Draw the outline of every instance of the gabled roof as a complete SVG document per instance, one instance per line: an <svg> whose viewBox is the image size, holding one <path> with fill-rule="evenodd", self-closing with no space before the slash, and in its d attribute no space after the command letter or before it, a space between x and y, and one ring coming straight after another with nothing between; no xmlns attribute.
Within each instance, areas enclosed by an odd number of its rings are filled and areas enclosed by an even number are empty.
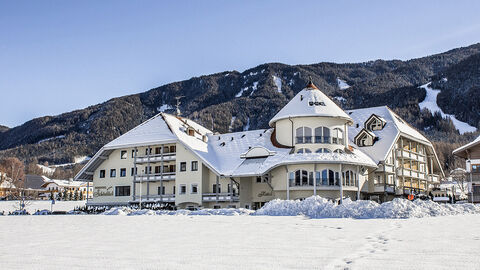
<svg viewBox="0 0 480 270"><path fill-rule="evenodd" d="M175 143L179 141L184 144L197 150L206 149L206 143L202 141L203 136L212 132L191 120L185 118L179 117L164 113L159 113L153 117L112 141L100 149L79 172L75 177L75 181L90 181L94 179L92 174L103 162L103 158L107 157L112 151L116 149L154 145L158 144ZM195 130L194 136L187 135L185 131L190 127Z"/></svg>
<svg viewBox="0 0 480 270"><path fill-rule="evenodd" d="M361 150L367 154L377 163L386 159L394 144L400 135L426 144L431 146L430 141L414 128L409 125L385 105L377 107L358 109L346 111L354 119L355 124L349 128L349 137L352 141L363 128L364 130L364 123L374 114L384 119L387 122L382 130L368 131L374 134L379 139L371 146L367 146L361 147Z"/></svg>
<svg viewBox="0 0 480 270"><path fill-rule="evenodd" d="M115 149L121 147L129 147L147 145L155 144L159 142L172 141L176 141L176 137L169 129L165 121L162 116L162 113L160 113L139 125L122 135L110 142L103 147L106 149Z"/></svg>
<svg viewBox="0 0 480 270"><path fill-rule="evenodd" d="M302 90L291 100L269 121L269 125L273 127L275 122L282 119L286 119L290 117L294 118L297 117L329 117L345 119L349 123L353 122L351 118L333 101L321 91L315 87L309 86Z"/></svg>
<svg viewBox="0 0 480 270"><path fill-rule="evenodd" d="M28 189L33 189L38 190L42 189L42 186L45 182L45 178L39 175L26 175L25 177L24 186L21 188Z"/></svg>
<svg viewBox="0 0 480 270"><path fill-rule="evenodd" d="M453 154L454 154L461 157L466 158L467 158L466 151L467 150L475 146L480 145L480 136L473 141L454 150L453 149Z"/></svg>

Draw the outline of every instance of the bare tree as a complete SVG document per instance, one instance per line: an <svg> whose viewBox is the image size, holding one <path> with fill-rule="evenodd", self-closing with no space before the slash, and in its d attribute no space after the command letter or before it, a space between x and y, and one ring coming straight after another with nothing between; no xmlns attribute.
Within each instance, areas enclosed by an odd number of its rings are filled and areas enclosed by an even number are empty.
<svg viewBox="0 0 480 270"><path fill-rule="evenodd" d="M456 168L450 172L450 176L451 176L453 181L457 183L456 188L457 186L460 190L462 194L467 194L467 177L466 170L462 168Z"/></svg>
<svg viewBox="0 0 480 270"><path fill-rule="evenodd" d="M25 172L25 167L24 163L17 158L13 157L6 158L0 159L0 170L5 172L7 176L6 180L9 182L7 194L6 193L7 197L18 201L15 207L19 210L24 210L28 203L25 192L25 183L26 179Z"/></svg>

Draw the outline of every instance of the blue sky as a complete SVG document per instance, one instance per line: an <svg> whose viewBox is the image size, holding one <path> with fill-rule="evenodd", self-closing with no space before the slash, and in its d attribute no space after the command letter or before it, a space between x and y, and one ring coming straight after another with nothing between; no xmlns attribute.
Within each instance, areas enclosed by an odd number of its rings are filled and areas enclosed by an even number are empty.
<svg viewBox="0 0 480 270"><path fill-rule="evenodd" d="M171 82L226 70L244 70L266 62L280 62L288 64L306 64L326 61L337 62L357 62L376 59L410 59L480 42L480 1L350 1L119 1L0 1L0 125L15 126L36 117L58 114L102 102L114 97L141 92Z"/></svg>

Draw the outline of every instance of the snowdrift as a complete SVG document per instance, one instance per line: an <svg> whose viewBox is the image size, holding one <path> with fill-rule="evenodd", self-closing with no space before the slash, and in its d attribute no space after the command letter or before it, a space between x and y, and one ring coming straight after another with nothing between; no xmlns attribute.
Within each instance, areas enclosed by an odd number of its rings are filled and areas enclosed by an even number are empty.
<svg viewBox="0 0 480 270"><path fill-rule="evenodd" d="M425 201L419 200L411 201L404 199L395 199L392 201L379 204L373 201L366 200L354 201L346 199L342 205L337 205L333 202L319 196L314 196L301 200L282 200L278 199L268 202L264 207L257 211L245 209L205 209L193 211L185 210L170 211L164 210L155 211L146 209L142 210L133 209L125 207L117 208L113 208L103 213L105 215L123 215L127 216L146 215L222 215L230 216L247 215L280 216L294 216L301 215L313 218L350 218L361 219L384 218L392 219L415 218L441 216L463 214L480 214L480 205L466 204L439 204L432 201Z"/></svg>
<svg viewBox="0 0 480 270"><path fill-rule="evenodd" d="M104 212L103 215L123 215L127 216L146 215L180 215L184 216L191 215L223 215L228 216L249 215L255 212L247 209L205 209L192 211L188 210L179 210L175 211L161 210L157 210L157 211L145 209L141 210L133 209L125 207L119 208L113 208Z"/></svg>
<svg viewBox="0 0 480 270"><path fill-rule="evenodd" d="M277 199L269 202L262 208L255 212L254 215L283 216L290 216L303 215L312 218L354 218L358 219L385 218L396 219L418 217L416 218L463 214L480 214L480 205L466 204L439 204L432 201L426 201L418 200L412 201L397 198L391 201L380 204L373 201L365 200L353 201L346 199L343 204L337 205L333 202L319 196L314 196L301 200L281 200Z"/></svg>

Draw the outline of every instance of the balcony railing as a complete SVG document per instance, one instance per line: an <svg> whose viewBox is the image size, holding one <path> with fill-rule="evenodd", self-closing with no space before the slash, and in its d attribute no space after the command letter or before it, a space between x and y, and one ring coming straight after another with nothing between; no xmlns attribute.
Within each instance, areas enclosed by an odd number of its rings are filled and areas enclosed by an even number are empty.
<svg viewBox="0 0 480 270"><path fill-rule="evenodd" d="M174 161L176 158L176 152L172 152L170 153L158 154L147 156L143 156L137 157L136 162L139 163L146 163L150 162L151 163L163 161Z"/></svg>
<svg viewBox="0 0 480 270"><path fill-rule="evenodd" d="M152 194L153 195L148 195L148 199L147 200L147 195L143 195L141 196L142 200L142 202L150 202L150 201L154 202L158 201L163 202L174 202L175 200L175 195L173 194L166 194L162 195ZM140 200L140 195L136 195L134 201L135 202L139 202Z"/></svg>
<svg viewBox="0 0 480 270"><path fill-rule="evenodd" d="M342 145L344 144L344 140L343 138L339 138L327 136L297 136L295 140L297 144L308 144L312 143L323 144L337 144Z"/></svg>
<svg viewBox="0 0 480 270"><path fill-rule="evenodd" d="M434 174L429 174L428 176L428 180L432 182L439 182L439 176Z"/></svg>
<svg viewBox="0 0 480 270"><path fill-rule="evenodd" d="M234 192L233 196L229 193L203 193L202 196L202 200L207 202L210 201L238 201L239 199L238 194L235 194ZM217 196L218 194L218 198L217 200Z"/></svg>
<svg viewBox="0 0 480 270"><path fill-rule="evenodd" d="M411 177L423 180L426 180L426 174L423 172L418 171L405 168L398 168L397 170L397 174L400 176L404 176Z"/></svg>
<svg viewBox="0 0 480 270"><path fill-rule="evenodd" d="M140 181L144 182L149 181L159 181L161 180L166 181L175 180L175 172L167 172L163 173L159 173L145 174L137 175L136 177L136 181L134 182L140 182Z"/></svg>
<svg viewBox="0 0 480 270"><path fill-rule="evenodd" d="M419 153L413 152L406 150L401 149L397 149L397 157L402 157L408 159L417 160L415 161L425 162L426 159L424 155Z"/></svg>

